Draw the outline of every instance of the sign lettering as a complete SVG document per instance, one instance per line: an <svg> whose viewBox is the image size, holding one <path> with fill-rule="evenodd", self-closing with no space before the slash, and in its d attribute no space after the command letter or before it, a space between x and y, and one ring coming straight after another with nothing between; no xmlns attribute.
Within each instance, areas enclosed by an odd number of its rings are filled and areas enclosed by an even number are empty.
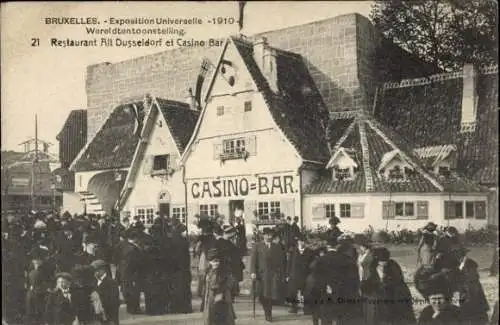
<svg viewBox="0 0 500 325"><path fill-rule="evenodd" d="M249 179L244 177L240 178L231 178L220 180L216 180L196 181L191 183L191 194L193 199L204 198L212 198L229 197L246 196L252 193L255 193L259 195L280 194L292 194L296 192L294 189L294 176L290 175L286 175L282 176L261 176L255 179Z"/></svg>

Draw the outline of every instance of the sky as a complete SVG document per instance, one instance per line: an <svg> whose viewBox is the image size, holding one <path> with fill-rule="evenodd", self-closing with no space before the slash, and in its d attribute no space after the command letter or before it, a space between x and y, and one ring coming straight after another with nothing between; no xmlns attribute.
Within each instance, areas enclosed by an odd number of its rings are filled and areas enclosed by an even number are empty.
<svg viewBox="0 0 500 325"><path fill-rule="evenodd" d="M111 17L120 18L151 18L162 17L181 18L200 17L206 20L216 17L231 17L238 18L238 3L201 1L191 2L146 2L10 2L1 4L1 149L23 151L18 144L35 136L34 117L37 113L39 138L53 144L50 151L57 154L58 147L56 138L71 110L78 109L86 109L85 76L88 65L104 62L117 62L167 50L156 48L87 47L73 48L51 47L50 38L67 39L88 39L93 37L86 34L85 26L72 24L57 25L44 23L47 17L96 17L101 23ZM368 17L373 1L341 1L293 2L280 1L276 2L247 2L242 33L249 36L258 33L356 12ZM186 26L186 38L201 39L225 37L239 33L237 24L205 24ZM32 46L32 38L40 38L39 46ZM129 39L139 39L146 36L129 36ZM101 27L119 27L102 23ZM168 27L168 26L150 25L146 27Z"/></svg>

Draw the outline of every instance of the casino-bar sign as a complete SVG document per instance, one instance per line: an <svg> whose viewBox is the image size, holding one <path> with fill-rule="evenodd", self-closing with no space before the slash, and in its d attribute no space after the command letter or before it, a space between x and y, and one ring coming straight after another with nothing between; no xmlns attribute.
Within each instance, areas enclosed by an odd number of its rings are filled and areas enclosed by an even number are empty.
<svg viewBox="0 0 500 325"><path fill-rule="evenodd" d="M275 194L289 194L296 193L293 184L294 176L290 175L285 175L283 176L261 176L252 181L245 177L202 181L198 182L193 182L191 186L191 194L194 199L203 198L209 198L246 196L250 194L262 195Z"/></svg>

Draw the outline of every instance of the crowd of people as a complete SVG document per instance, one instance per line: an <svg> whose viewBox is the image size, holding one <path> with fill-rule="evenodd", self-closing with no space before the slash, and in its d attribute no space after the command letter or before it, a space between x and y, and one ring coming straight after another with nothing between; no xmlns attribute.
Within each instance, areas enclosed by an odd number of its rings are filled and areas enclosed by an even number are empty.
<svg viewBox="0 0 500 325"><path fill-rule="evenodd" d="M186 227L177 220L157 215L151 227L146 228L137 217L120 221L116 217L85 215L79 216L34 213L27 215L2 217L2 262L3 286L2 317L9 324L52 325L119 324L120 291L129 314L141 314L140 294L144 294L145 313L149 315L193 312L191 289L191 265L194 258L198 274L196 294L202 299L201 309L206 325L234 325L237 318L233 304L240 291L240 284L244 279L244 257L250 252L249 274L252 280L252 297L259 301L268 322L273 322L273 305L288 305L290 313L297 314L301 308L304 314L310 315L313 324L362 325L403 325L408 324L435 325L489 325L488 312L490 308L479 280L478 265L467 253L455 228L449 226L443 234L436 233L437 225L430 223L423 229L418 249L418 268L413 279L404 279L402 270L387 248L364 235L349 235L340 230L338 217L331 218L325 242L312 241L300 230L297 218L290 218L273 228L267 227L256 233L254 246L248 253L244 219L239 217L227 222L222 218L196 215L196 223L200 231L193 243L193 255L186 234ZM411 280L424 299L419 300L411 294L407 284ZM428 305L415 318L414 305L417 300ZM492 321L499 318L497 301Z"/></svg>
<svg viewBox="0 0 500 325"><path fill-rule="evenodd" d="M119 222L118 218L92 215L72 216L68 214L58 215L39 213L32 213L28 215L10 215L2 219L2 264L3 284L2 317L8 324L47 324L51 325L78 324L119 324L118 311L121 303L119 294L120 289L129 314L141 314L140 293L144 293L146 314L153 315L169 313L188 313L192 311L191 300L191 279L189 243L185 235L186 227L176 220L158 216L151 227L147 228L136 218Z"/></svg>

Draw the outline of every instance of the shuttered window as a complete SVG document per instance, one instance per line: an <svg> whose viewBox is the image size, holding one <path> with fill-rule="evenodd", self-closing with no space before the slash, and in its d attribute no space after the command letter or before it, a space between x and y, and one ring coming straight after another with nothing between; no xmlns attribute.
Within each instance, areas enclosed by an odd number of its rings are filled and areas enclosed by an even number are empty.
<svg viewBox="0 0 500 325"><path fill-rule="evenodd" d="M476 201L474 202L475 208L475 218L478 219L486 219L486 202L484 201Z"/></svg>
<svg viewBox="0 0 500 325"><path fill-rule="evenodd" d="M385 219L395 219L395 203L391 201L383 201L382 204L382 218Z"/></svg>
<svg viewBox="0 0 500 325"><path fill-rule="evenodd" d="M312 218L316 220L320 219L324 219L327 216L326 211L326 204L318 204L312 207Z"/></svg>
<svg viewBox="0 0 500 325"><path fill-rule="evenodd" d="M417 201L417 219L428 219L429 217L429 205L428 201Z"/></svg>
<svg viewBox="0 0 500 325"><path fill-rule="evenodd" d="M353 204L351 204L351 218L364 218L365 203L355 203Z"/></svg>
<svg viewBox="0 0 500 325"><path fill-rule="evenodd" d="M464 202L462 201L445 201L445 205L444 218L445 220L456 219L460 219L464 217Z"/></svg>

